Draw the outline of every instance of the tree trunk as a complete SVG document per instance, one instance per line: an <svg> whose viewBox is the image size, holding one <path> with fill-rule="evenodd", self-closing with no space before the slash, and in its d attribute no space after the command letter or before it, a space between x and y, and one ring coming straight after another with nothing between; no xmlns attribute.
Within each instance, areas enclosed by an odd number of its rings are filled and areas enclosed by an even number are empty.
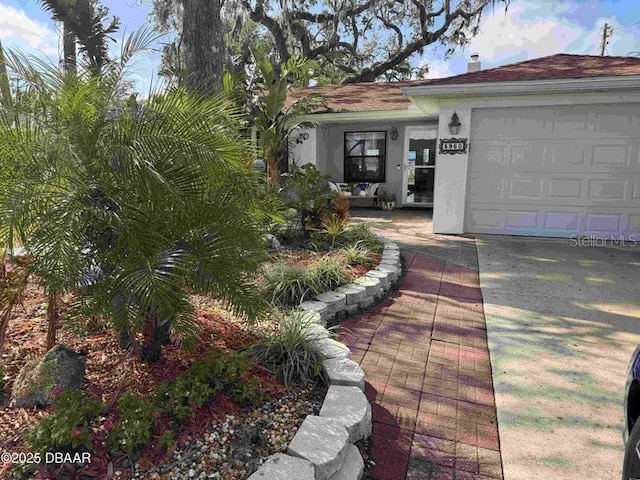
<svg viewBox="0 0 640 480"><path fill-rule="evenodd" d="M63 22L63 54L64 58L63 62L64 68L65 73L68 73L76 68L76 39L74 34L71 30L67 22Z"/></svg>
<svg viewBox="0 0 640 480"><path fill-rule="evenodd" d="M54 293L48 293L48 300L47 313L48 325L46 343L46 351L48 352L56 343L57 330L59 327L59 321L60 317L58 304L59 298Z"/></svg>
<svg viewBox="0 0 640 480"><path fill-rule="evenodd" d="M1 42L0 43L0 105L4 107L8 111L11 105L10 86L6 68L4 53Z"/></svg>
<svg viewBox="0 0 640 480"><path fill-rule="evenodd" d="M197 91L208 96L212 96L222 91L222 74L227 61L224 37L224 26L220 16L221 8L221 0L185 0L183 4L184 8L183 15L182 38L185 63L187 77L186 81L187 91L192 92Z"/></svg>

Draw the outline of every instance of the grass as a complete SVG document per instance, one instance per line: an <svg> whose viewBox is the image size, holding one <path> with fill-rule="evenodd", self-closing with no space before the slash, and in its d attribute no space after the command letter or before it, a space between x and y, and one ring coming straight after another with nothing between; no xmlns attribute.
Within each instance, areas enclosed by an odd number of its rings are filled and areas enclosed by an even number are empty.
<svg viewBox="0 0 640 480"><path fill-rule="evenodd" d="M362 241L359 241L354 244L341 249L347 263L352 266L362 265L368 268L370 268L376 265L376 256L370 249L366 247Z"/></svg>
<svg viewBox="0 0 640 480"><path fill-rule="evenodd" d="M289 316L280 317L278 331L268 335L254 348L254 353L259 362L270 370L288 386L315 384L322 380L322 357L314 341L309 337L308 330L311 321L304 318L300 312L295 311Z"/></svg>
<svg viewBox="0 0 640 480"><path fill-rule="evenodd" d="M332 290L339 286L349 283L350 278L346 271L346 266L339 258L331 257L322 257L310 265L309 270L310 275L314 277L317 284L321 286L321 291L325 291Z"/></svg>
<svg viewBox="0 0 640 480"><path fill-rule="evenodd" d="M299 266L293 265L283 259L278 259L275 263L269 266L264 273L264 285L262 289L263 293L274 303L278 303L282 305L295 305L316 294L321 293L321 285L318 281L318 277L310 271Z"/></svg>

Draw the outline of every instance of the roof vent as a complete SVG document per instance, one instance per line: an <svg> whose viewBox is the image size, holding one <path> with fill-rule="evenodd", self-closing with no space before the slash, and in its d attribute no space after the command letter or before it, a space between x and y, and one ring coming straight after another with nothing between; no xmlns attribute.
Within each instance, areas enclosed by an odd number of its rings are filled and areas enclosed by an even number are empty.
<svg viewBox="0 0 640 480"><path fill-rule="evenodd" d="M471 56L471 60L468 64L468 72L476 72L481 70L481 62L477 59L479 59L479 55L477 53L473 53Z"/></svg>

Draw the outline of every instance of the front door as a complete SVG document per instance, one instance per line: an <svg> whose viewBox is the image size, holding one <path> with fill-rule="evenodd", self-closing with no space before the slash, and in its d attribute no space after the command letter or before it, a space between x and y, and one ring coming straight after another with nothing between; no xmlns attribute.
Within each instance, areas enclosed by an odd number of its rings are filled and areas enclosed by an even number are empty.
<svg viewBox="0 0 640 480"><path fill-rule="evenodd" d="M403 204L410 206L433 206L434 192L436 145L436 132L435 127L407 127L403 182L404 200Z"/></svg>

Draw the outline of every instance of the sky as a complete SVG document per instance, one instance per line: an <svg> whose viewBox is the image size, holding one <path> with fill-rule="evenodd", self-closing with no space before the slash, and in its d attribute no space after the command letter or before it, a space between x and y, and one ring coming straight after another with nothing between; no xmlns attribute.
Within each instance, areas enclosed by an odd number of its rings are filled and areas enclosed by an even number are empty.
<svg viewBox="0 0 640 480"><path fill-rule="evenodd" d="M640 0L512 0L507 13L501 5L486 11L481 22L480 32L465 49L445 60L443 47L439 45L426 48L422 57L412 60L417 65L429 64L429 78L436 78L465 73L471 53L477 52L483 69L559 53L586 54L599 55L603 28L606 22L614 29L606 50L612 56L640 55ZM58 29L36 0L0 0L0 36L3 46L38 55L46 55L57 63L61 50ZM102 2L113 14L121 18L121 31L131 32L148 22L151 0L103 0ZM156 73L159 62L159 53L151 53L137 60L132 78L141 92L148 91L150 84L158 82ZM113 50L120 51L116 44Z"/></svg>

